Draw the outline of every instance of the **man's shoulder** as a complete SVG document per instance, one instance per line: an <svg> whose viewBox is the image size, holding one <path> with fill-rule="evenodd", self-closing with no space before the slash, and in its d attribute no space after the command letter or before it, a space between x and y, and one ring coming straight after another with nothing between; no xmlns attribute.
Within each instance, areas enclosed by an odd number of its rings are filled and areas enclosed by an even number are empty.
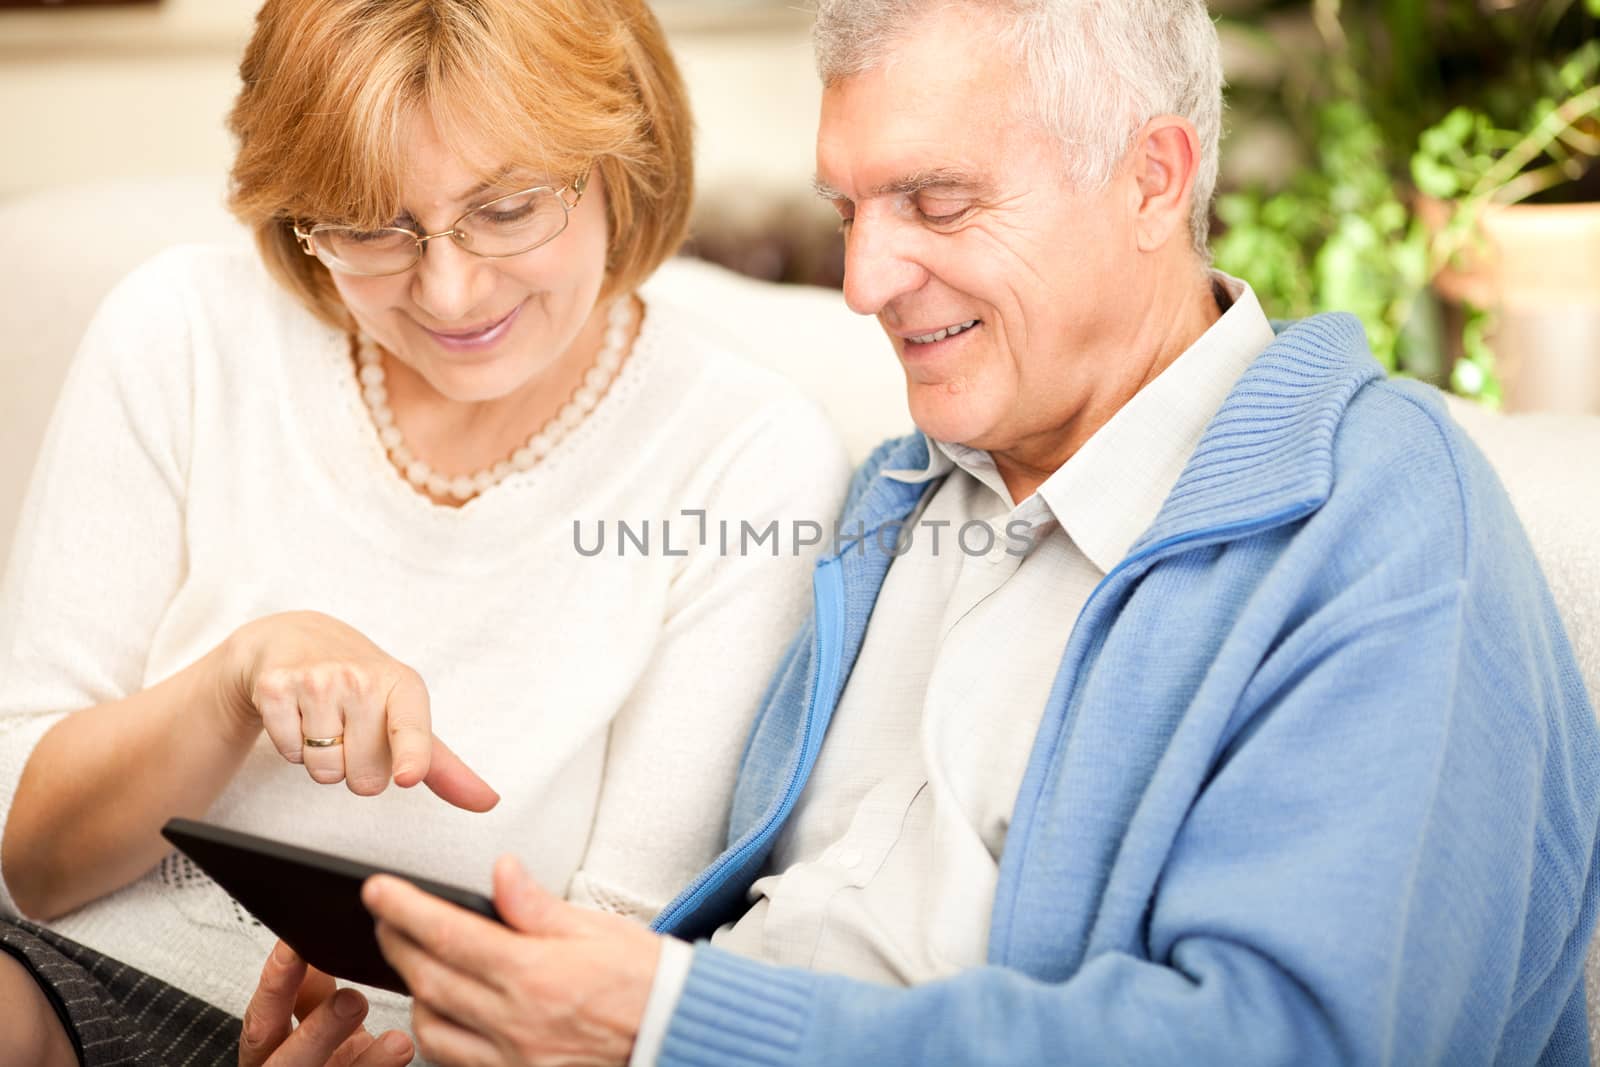
<svg viewBox="0 0 1600 1067"><path fill-rule="evenodd" d="M1374 379L1353 396L1334 437L1336 469L1345 481L1372 480L1391 486L1401 479L1415 491L1437 490L1443 492L1458 489L1463 481L1480 475L1467 460L1473 445L1451 418L1438 390L1416 382L1389 378ZM1415 473L1426 470L1442 476L1438 483L1413 481Z"/></svg>
<svg viewBox="0 0 1600 1067"><path fill-rule="evenodd" d="M1376 580L1354 584L1377 596L1429 589L1482 576L1485 563L1502 578L1523 582L1538 572L1518 519L1493 469L1448 412L1442 394L1430 386L1388 376L1369 353L1360 321L1349 315L1329 314L1277 325L1277 338L1242 375L1211 426L1174 496L1189 509L1246 519L1266 509L1300 513L1295 523L1282 527L1298 579L1350 592L1356 567Z"/></svg>
<svg viewBox="0 0 1600 1067"><path fill-rule="evenodd" d="M1545 613L1544 581L1530 542L1497 474L1466 432L1452 419L1439 391L1420 383L1380 377L1369 382L1352 397L1332 437L1333 475L1328 499L1305 524L1304 535L1321 547L1320 579L1334 579L1346 602L1361 602L1367 595L1383 600L1453 585L1468 598L1531 617Z"/></svg>
<svg viewBox="0 0 1600 1067"><path fill-rule="evenodd" d="M1368 481L1393 488L1398 479L1414 492L1437 492L1446 496L1495 477L1463 430L1452 420L1440 391L1420 382L1385 375L1367 350L1363 329L1353 316L1335 313L1287 323L1274 323L1279 339L1268 353L1280 353L1280 362L1321 383L1324 389L1347 394L1338 404L1307 405L1318 416L1333 415L1332 447L1336 481L1348 489ZM1411 480L1423 469L1441 477L1423 483ZM1264 372L1268 376L1283 369L1280 365Z"/></svg>

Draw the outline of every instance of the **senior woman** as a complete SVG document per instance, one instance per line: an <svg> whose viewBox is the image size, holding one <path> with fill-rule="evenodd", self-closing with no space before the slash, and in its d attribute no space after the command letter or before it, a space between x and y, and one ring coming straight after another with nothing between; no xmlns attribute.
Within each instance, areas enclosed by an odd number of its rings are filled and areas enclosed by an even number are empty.
<svg viewBox="0 0 1600 1067"><path fill-rule="evenodd" d="M241 67L231 205L255 233L258 251L187 247L164 253L110 294L83 341L39 461L0 603L0 909L32 918L0 925L0 1062L201 1063L234 1056L242 1013L274 939L158 836L164 820L181 814L470 885L507 849L545 884L607 912L647 919L717 850L748 717L808 597L807 560L691 536L696 523L831 518L848 471L824 417L780 382L719 348L699 318L643 304L634 289L681 241L691 193L689 121L681 82L643 0L267 0ZM654 551L577 552L576 524L656 521ZM371 1026L404 1026L405 1001L373 990Z"/></svg>

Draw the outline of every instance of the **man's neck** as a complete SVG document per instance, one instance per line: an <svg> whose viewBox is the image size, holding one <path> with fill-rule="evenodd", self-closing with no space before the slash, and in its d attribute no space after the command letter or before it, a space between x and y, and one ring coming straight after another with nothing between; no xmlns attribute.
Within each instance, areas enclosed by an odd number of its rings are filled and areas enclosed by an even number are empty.
<svg viewBox="0 0 1600 1067"><path fill-rule="evenodd" d="M1026 500L1144 387L1156 378L1218 321L1225 310L1209 272L1198 283L1189 275L1182 285L1164 290L1180 294L1171 303L1163 299L1163 286L1152 287L1140 318L1140 333L1119 349L1127 354L1103 364L1112 370L1102 383L1096 383L1075 410L1050 429L1023 439L1008 448L990 453L1014 503ZM1160 309L1176 306L1170 317L1162 316Z"/></svg>

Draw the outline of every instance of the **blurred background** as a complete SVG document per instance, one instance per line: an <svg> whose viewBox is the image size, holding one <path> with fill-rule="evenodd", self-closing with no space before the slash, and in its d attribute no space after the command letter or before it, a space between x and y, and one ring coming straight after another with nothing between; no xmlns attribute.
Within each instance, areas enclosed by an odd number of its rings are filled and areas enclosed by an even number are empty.
<svg viewBox="0 0 1600 1067"><path fill-rule="evenodd" d="M1214 245L1217 266L1250 280L1271 316L1288 318L1333 308L1363 318L1376 355L1390 367L1508 410L1600 411L1600 0L1214 0L1230 87ZM0 0L0 202L82 183L209 175L220 183L232 152L222 120L235 88L235 70L258 0ZM797 0L656 0L690 88L699 127L700 192L690 252L767 280L838 285L843 259L833 217L808 191L819 89L811 65L807 15Z"/></svg>

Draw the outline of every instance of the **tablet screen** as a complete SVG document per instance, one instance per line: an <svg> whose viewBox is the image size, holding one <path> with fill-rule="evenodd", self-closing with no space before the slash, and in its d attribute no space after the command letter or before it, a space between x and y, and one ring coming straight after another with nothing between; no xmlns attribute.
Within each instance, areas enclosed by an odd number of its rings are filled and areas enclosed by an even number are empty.
<svg viewBox="0 0 1600 1067"><path fill-rule="evenodd" d="M257 919L315 967L337 978L407 994L404 982L382 956L375 938L375 920L360 901L360 889L366 877L383 872L405 879L425 891L498 922L502 922L490 899L472 891L400 872L192 820L172 819L163 826L162 835L192 860Z"/></svg>

